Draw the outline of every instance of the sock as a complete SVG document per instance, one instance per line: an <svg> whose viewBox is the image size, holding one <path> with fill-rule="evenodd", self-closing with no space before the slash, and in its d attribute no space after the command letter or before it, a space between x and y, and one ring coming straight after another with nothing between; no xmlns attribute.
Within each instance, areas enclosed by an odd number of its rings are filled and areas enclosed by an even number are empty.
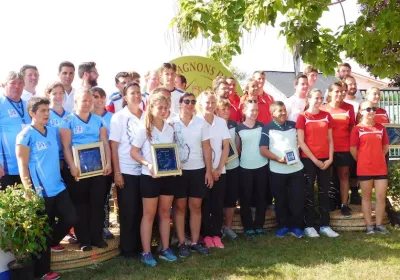
<svg viewBox="0 0 400 280"><path fill-rule="evenodd" d="M352 186L350 187L351 191L352 196L353 195L358 194L358 187L356 186Z"/></svg>

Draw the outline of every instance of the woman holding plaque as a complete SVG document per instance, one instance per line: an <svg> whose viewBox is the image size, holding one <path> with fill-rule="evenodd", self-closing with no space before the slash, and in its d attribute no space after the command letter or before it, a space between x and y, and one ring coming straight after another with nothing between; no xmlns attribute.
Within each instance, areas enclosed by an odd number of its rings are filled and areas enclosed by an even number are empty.
<svg viewBox="0 0 400 280"><path fill-rule="evenodd" d="M385 210L386 194L388 186L388 169L386 164L385 157L389 149L389 141L385 127L381 124L375 122L376 107L369 101L365 101L360 104L359 111L359 123L353 129L351 133L350 146L350 151L353 157L357 162L357 174L362 192L362 211L367 228L366 233L369 234L378 233L385 234L390 232L382 225ZM376 227L372 225L371 210L372 188L375 188L376 206L375 205L376 221Z"/></svg>
<svg viewBox="0 0 400 280"><path fill-rule="evenodd" d="M162 250L159 256L160 259L168 261L176 261L177 258L169 247L170 227L170 211L174 197L176 185L174 176L157 177L155 173L152 157L151 145L156 144L169 144L174 143L174 132L172 126L167 123L164 119L169 109L169 99L160 93L150 95L144 118L144 125L139 127L135 136L132 140L132 145L130 154L133 159L142 165L140 181L140 191L142 196L143 210L143 216L141 222L140 229L143 252L141 258L144 265L155 267L157 263L151 252L151 241L153 224L157 211L159 216L159 228L162 246Z"/></svg>
<svg viewBox="0 0 400 280"><path fill-rule="evenodd" d="M90 90L85 89L75 94L75 112L65 117L60 127L60 134L65 160L69 168L64 168L64 176L73 202L77 211L78 221L75 226L75 233L80 243L80 247L82 251L88 251L92 249L92 245L100 248L104 248L108 246L102 237L104 218L104 200L107 184L105 175L109 175L112 171L111 164L111 154L107 134L107 130L101 117L91 113L94 100ZM86 163L87 170L101 168L102 163L97 154L93 155L92 150L88 149L79 151L81 155L79 159L74 159L72 151L72 146L96 143L101 141L105 152L105 159L104 174L80 179L81 173L81 167ZM75 162L80 162L80 166L76 166Z"/></svg>
<svg viewBox="0 0 400 280"><path fill-rule="evenodd" d="M305 227L304 234L309 237L320 237L314 227L315 200L314 197L314 184L316 177L318 181L318 207L320 215L320 234L330 237L337 237L340 235L329 227L330 219L330 215L329 211L330 207L329 195L331 168L333 157L332 119L330 114L319 109L323 101L323 93L318 89L312 89L307 95L305 111L299 115L296 125L298 136L299 145L301 149L301 160L304 165L304 171L306 178L306 186L305 193L306 197L305 206Z"/></svg>
<svg viewBox="0 0 400 280"><path fill-rule="evenodd" d="M214 185L207 190L206 195L203 200L202 211L202 232L204 237L204 241L207 248L224 248L224 245L221 240L222 235L221 231L223 223L223 213L225 193L226 183L226 171L225 166L229 153L230 134L225 120L215 115L216 105L217 100L215 94L211 92L206 91L199 94L197 101L198 103L197 112L202 119L209 125L212 154L212 161Z"/></svg>
<svg viewBox="0 0 400 280"><path fill-rule="evenodd" d="M252 239L256 236L264 235L264 227L266 207L266 192L269 187L268 178L268 159L260 154L260 141L263 124L257 121L258 113L258 103L250 103L248 100L244 103L243 110L244 121L236 127L236 146L241 153L240 162L240 186L239 190L240 204L240 211L241 219L246 237ZM256 208L254 222L252 216L251 207L252 197L255 197L255 204Z"/></svg>
<svg viewBox="0 0 400 280"><path fill-rule="evenodd" d="M140 185L141 165L130 157L131 144L137 132L137 128L143 123L144 117L144 112L139 108L142 101L142 97L139 85L131 82L126 84L122 92L122 98L128 104L124 108L113 115L110 126L110 137L114 176L114 181L119 200L120 234L120 243L121 255L127 258L135 257L139 255L141 246L140 241L140 223L142 216L142 201L140 191Z"/></svg>
<svg viewBox="0 0 400 280"><path fill-rule="evenodd" d="M202 201L206 194L207 188L213 185L212 166L212 156L209 131L209 126L204 120L194 115L196 101L195 96L191 93L184 93L179 101L180 105L180 115L174 118L171 123L174 129L175 141L178 146L179 154L183 172L182 176L178 178L178 187L175 194L174 209L174 224L178 240L178 249L180 257L186 257L190 256L190 252L185 243L185 217L187 206L189 206L190 216L190 227L191 245L190 250L205 255L209 253L208 249L204 247L198 242L200 233L201 221L201 209Z"/></svg>

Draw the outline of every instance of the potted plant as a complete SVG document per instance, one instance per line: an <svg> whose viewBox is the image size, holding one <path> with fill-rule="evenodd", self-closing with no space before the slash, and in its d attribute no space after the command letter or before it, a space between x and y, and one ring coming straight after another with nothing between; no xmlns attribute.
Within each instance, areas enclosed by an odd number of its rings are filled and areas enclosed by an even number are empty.
<svg viewBox="0 0 400 280"><path fill-rule="evenodd" d="M388 199L387 208L388 215L390 219L393 226L400 223L400 160L394 163L390 163L389 168L389 178L387 195Z"/></svg>
<svg viewBox="0 0 400 280"><path fill-rule="evenodd" d="M46 238L50 233L50 227L47 220L47 216L39 213L44 213L45 208L44 201L32 190L27 190L21 185L7 187L5 191L0 191L0 249L6 252L10 252L14 255L15 260L9 263L8 266L11 279L34 279L34 274L32 256L38 256L47 247Z"/></svg>

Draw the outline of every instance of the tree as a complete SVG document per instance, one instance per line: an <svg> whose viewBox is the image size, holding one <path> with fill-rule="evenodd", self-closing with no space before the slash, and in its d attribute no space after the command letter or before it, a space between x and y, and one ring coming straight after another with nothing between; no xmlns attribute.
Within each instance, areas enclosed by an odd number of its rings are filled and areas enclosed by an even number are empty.
<svg viewBox="0 0 400 280"><path fill-rule="evenodd" d="M250 31L263 26L275 26L278 16L282 15L285 19L280 25L280 35L284 36L289 47L295 57L300 57L304 62L314 65L327 74L333 74L335 68L340 61L340 53L342 52L362 65L373 65L370 69L371 73L382 78L391 77L400 72L400 48L398 48L400 37L400 17L399 0L358 0L361 13L356 22L349 23L335 31L319 26L318 21L322 16L323 12L328 11L330 5L340 3L346 0L339 0L333 4L330 0L179 0L179 13L171 22L172 26L176 27L184 42L188 42L200 36L211 39L212 43L208 53L211 58L229 65L233 56L241 54L240 44L244 31ZM379 11L371 15L371 10L375 9L376 5L381 5Z"/></svg>

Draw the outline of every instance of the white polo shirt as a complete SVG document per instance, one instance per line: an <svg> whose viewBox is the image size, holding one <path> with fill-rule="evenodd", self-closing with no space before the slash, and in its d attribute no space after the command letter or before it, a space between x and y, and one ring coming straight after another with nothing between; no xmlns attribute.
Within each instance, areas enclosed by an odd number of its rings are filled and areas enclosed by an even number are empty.
<svg viewBox="0 0 400 280"><path fill-rule="evenodd" d="M202 118L209 126L210 139L212 151L212 164L214 169L218 168L222 154L222 149L223 143L222 145L223 140L231 138L227 124L225 120L217 116L214 116L213 122L212 124L208 124L208 122L204 119L203 115L198 117ZM224 165L222 172L223 174L227 173Z"/></svg>
<svg viewBox="0 0 400 280"><path fill-rule="evenodd" d="M302 99L295 95L293 95L285 100L284 103L287 111L288 119L288 120L296 122L298 117L300 113L304 112L304 110L306 103L306 99Z"/></svg>
<svg viewBox="0 0 400 280"><path fill-rule="evenodd" d="M131 144L136 147L141 149L142 154L145 160L149 163L153 163L151 153L151 144L167 144L174 143L174 131L171 125L164 121L164 125L162 131L159 131L154 125L151 133L152 137L151 141L147 138L146 129L144 125L140 125L137 131L136 135ZM148 167L143 165L142 168L142 174L147 175L151 175Z"/></svg>
<svg viewBox="0 0 400 280"><path fill-rule="evenodd" d="M187 127L182 121L178 115L171 121L174 131L174 139L178 146L179 154L182 167L185 170L195 170L200 169L205 167L205 164L203 155L202 142L210 139L209 126L204 120L196 116L193 116Z"/></svg>
<svg viewBox="0 0 400 280"><path fill-rule="evenodd" d="M110 126L110 131L109 140L111 140L119 143L118 150L118 156L119 160L120 172L124 174L135 175L140 175L142 166L137 162L131 158L130 153L131 149L131 145L138 129L143 123L145 113L143 111L141 118L138 118L129 111L127 106L120 111L114 114L111 119Z"/></svg>
<svg viewBox="0 0 400 280"><path fill-rule="evenodd" d="M35 94L30 92L25 89L24 89L21 96L21 99L27 102L33 97L35 96L39 96L35 93Z"/></svg>
<svg viewBox="0 0 400 280"><path fill-rule="evenodd" d="M71 91L69 94L65 91L65 93L63 103L63 107L66 111L71 112L75 111L74 110L74 100L75 90L73 87Z"/></svg>

